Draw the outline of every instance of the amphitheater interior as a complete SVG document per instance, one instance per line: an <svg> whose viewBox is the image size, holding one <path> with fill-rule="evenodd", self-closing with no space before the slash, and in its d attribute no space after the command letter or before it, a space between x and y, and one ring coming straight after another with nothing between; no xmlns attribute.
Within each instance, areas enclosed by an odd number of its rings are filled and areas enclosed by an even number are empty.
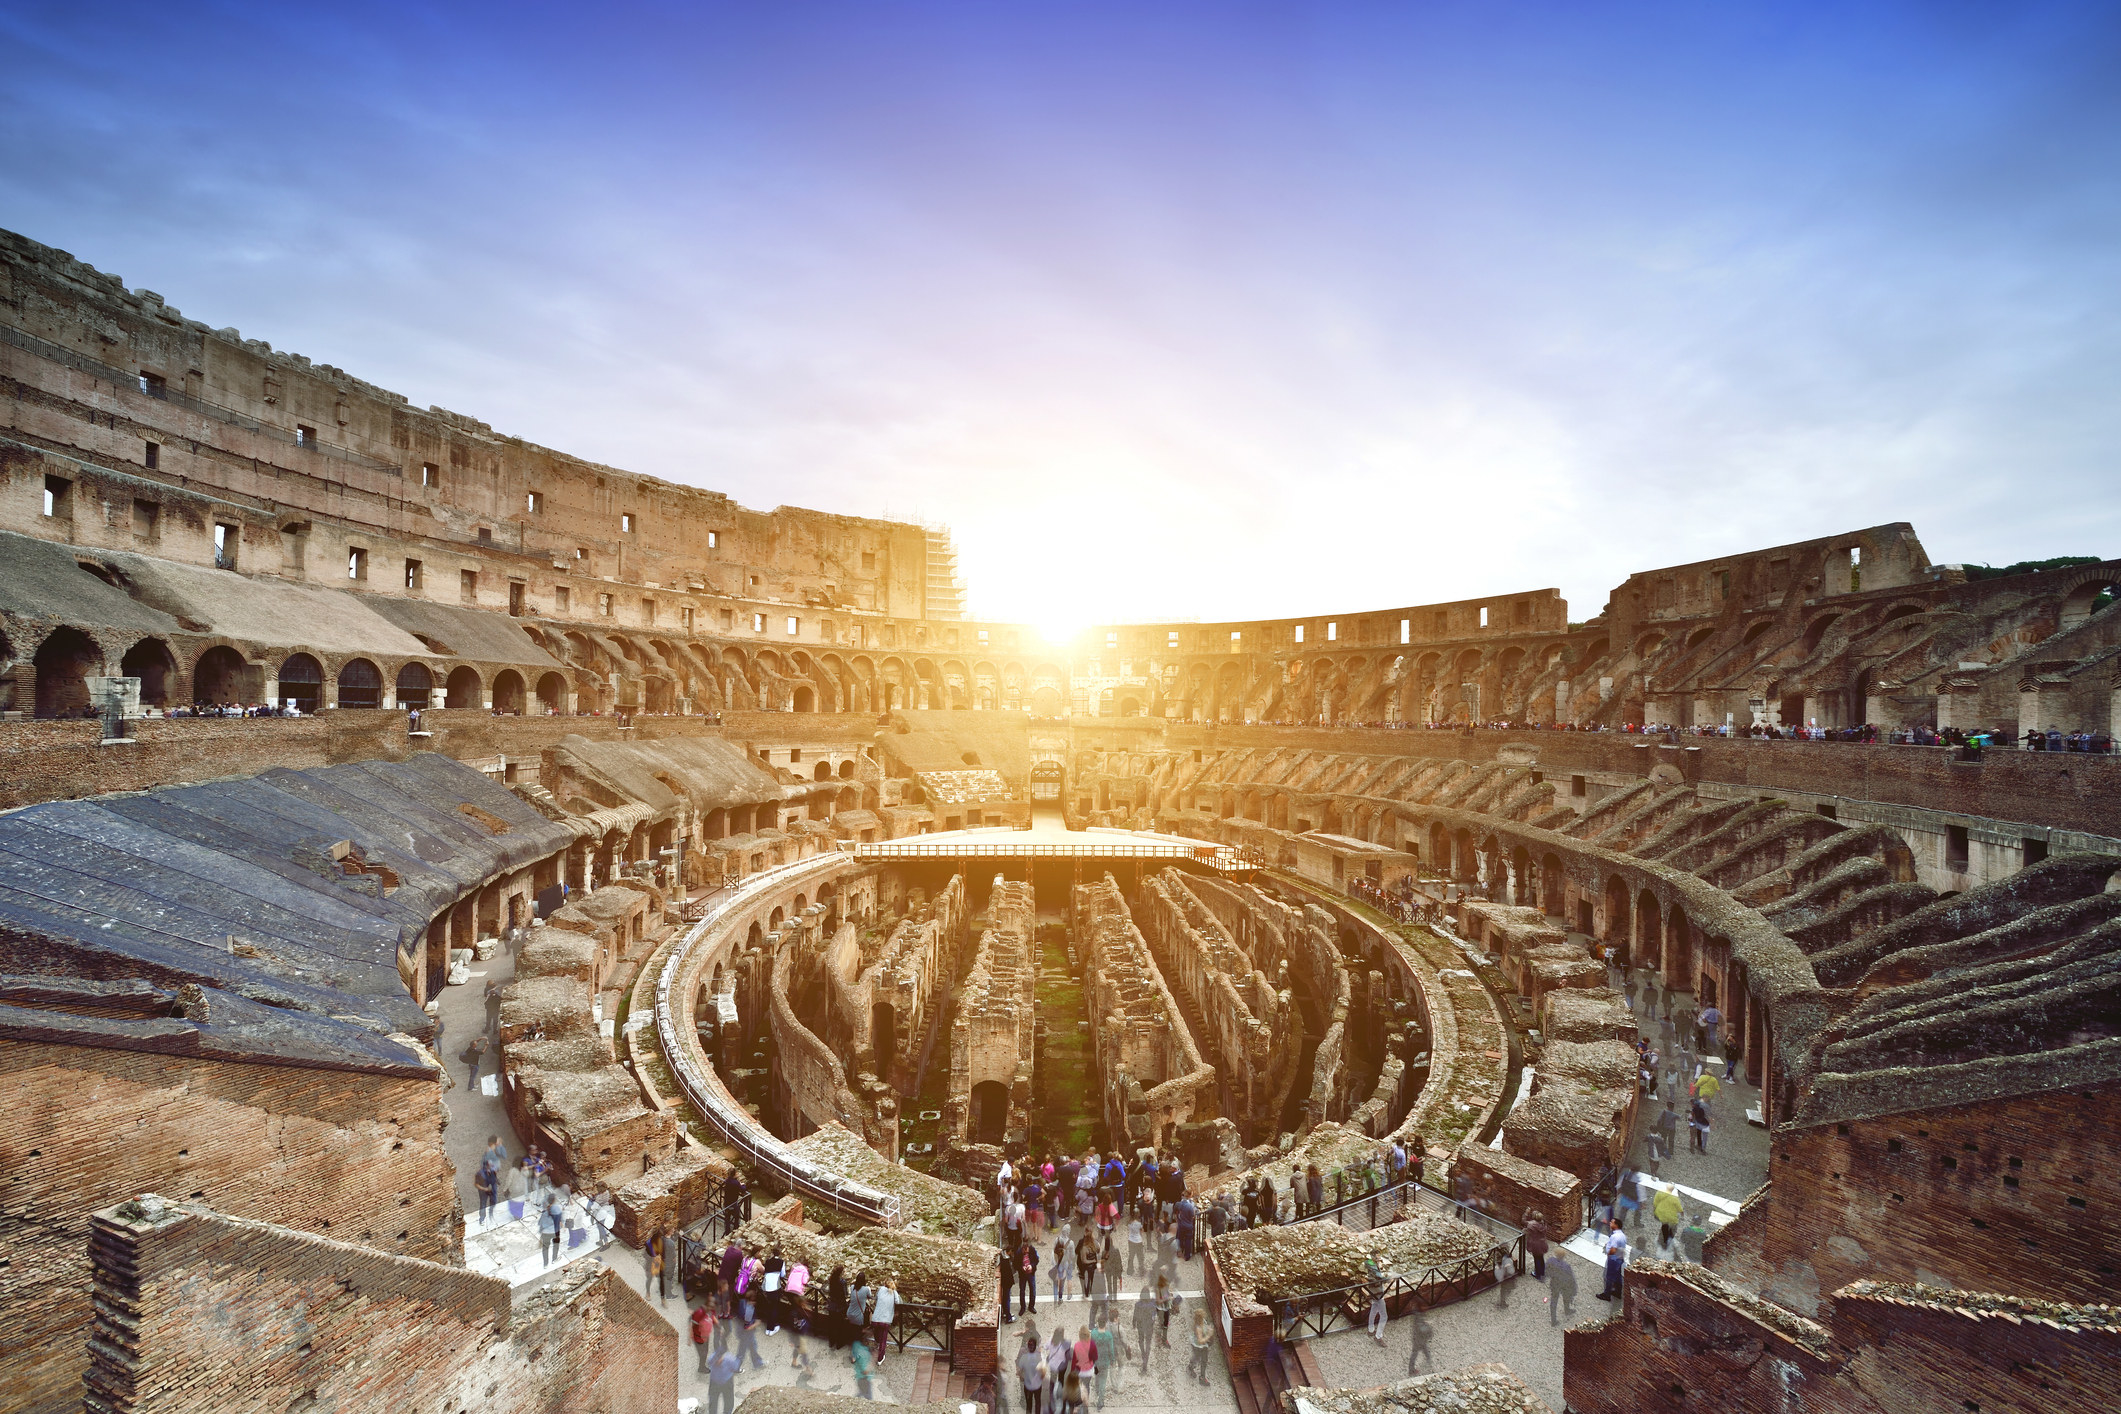
<svg viewBox="0 0 2121 1414"><path fill-rule="evenodd" d="M811 1269L810 1325L836 1374L745 1373L746 1402L819 1410L853 1389L825 1272L889 1274L901 1298L884 1379L900 1403L1012 1404L1026 1319L1002 1274L1063 1238L1082 1287L1034 1319L1152 1332L1162 1275L1181 1316L1119 1400L1263 1411L2121 1409L2121 765L2110 750L2121 715L2121 560L2067 559L2000 573L1932 563L1905 522L1632 574L1592 613L1546 590L1270 621L1100 624L1066 641L967 616L947 531L731 499L557 452L198 319L58 251L0 232L0 762L0 1060L17 1098L0 1117L0 1355L11 1410L669 1410L701 1394L685 1311L713 1298L731 1242ZM1614 1300L1567 1280L1605 1283L1613 1219L1633 1246ZM1206 1387L1180 1375L1194 1312L1206 1316ZM504 1153L493 1204L478 1188L490 1136Z"/></svg>

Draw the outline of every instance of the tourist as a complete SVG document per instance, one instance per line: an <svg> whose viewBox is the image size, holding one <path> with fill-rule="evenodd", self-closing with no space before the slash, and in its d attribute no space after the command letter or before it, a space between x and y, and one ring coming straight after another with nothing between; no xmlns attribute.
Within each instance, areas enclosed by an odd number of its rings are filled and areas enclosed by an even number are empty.
<svg viewBox="0 0 2121 1414"><path fill-rule="evenodd" d="M1298 1209L1298 1216L1311 1216L1320 1213L1324 1208L1323 1178L1317 1165L1313 1163L1307 1166L1304 1173L1304 1198ZM1292 1173L1292 1188L1294 1185L1294 1177Z"/></svg>
<svg viewBox="0 0 2121 1414"><path fill-rule="evenodd" d="M1089 1328L1086 1324L1078 1328L1077 1338L1071 1346L1071 1374L1087 1383L1094 1380L1098 1358L1098 1350Z"/></svg>
<svg viewBox="0 0 2121 1414"><path fill-rule="evenodd" d="M1094 1299L1099 1277L1099 1258L1102 1244L1097 1237L1085 1232L1077 1241L1074 1247L1075 1266L1085 1299Z"/></svg>
<svg viewBox="0 0 2121 1414"><path fill-rule="evenodd" d="M1064 1328L1058 1325L1049 1339L1045 1352L1047 1375L1046 1388L1050 1414L1059 1414L1059 1405L1064 1393L1066 1379L1071 1372L1073 1359L1072 1348Z"/></svg>
<svg viewBox="0 0 2121 1414"><path fill-rule="evenodd" d="M1416 1374L1423 1357L1427 1356L1432 1372L1436 1367L1437 1362L1429 1344L1433 1329L1418 1304L1410 1309L1408 1322L1411 1338L1410 1355L1407 1371L1409 1376Z"/></svg>
<svg viewBox="0 0 2121 1414"><path fill-rule="evenodd" d="M1630 1223L1641 1205L1639 1180L1635 1172L1624 1163L1617 1176L1615 1194L1615 1225L1623 1227Z"/></svg>
<svg viewBox="0 0 2121 1414"><path fill-rule="evenodd" d="M498 1205L498 1181L492 1166L489 1162L480 1164L475 1176L474 1185L479 1200L478 1221L483 1226L494 1214Z"/></svg>
<svg viewBox="0 0 2121 1414"><path fill-rule="evenodd" d="M1190 1336L1191 1350L1190 1371L1201 1385L1209 1384L1207 1373L1214 1343L1213 1331L1206 1310L1197 1308L1193 1314Z"/></svg>
<svg viewBox="0 0 2121 1414"><path fill-rule="evenodd" d="M597 1244L600 1249L610 1241L612 1225L615 1220L615 1198L607 1187L601 1189L591 1203L591 1214L597 1230Z"/></svg>
<svg viewBox="0 0 2121 1414"><path fill-rule="evenodd" d="M1141 1349L1141 1372L1145 1377L1149 1372L1150 1351L1155 1342L1158 1323L1158 1313L1155 1294L1152 1289L1145 1287L1141 1292L1136 1304L1133 1322Z"/></svg>
<svg viewBox="0 0 2121 1414"><path fill-rule="evenodd" d="M502 1194L508 1204L511 1220L520 1220L525 1214L525 1207L528 1184L526 1167L523 1159L518 1158L508 1170L503 1183Z"/></svg>
<svg viewBox="0 0 2121 1414"><path fill-rule="evenodd" d="M1711 1129L1710 1114L1706 1099L1698 1095L1690 1103L1689 1117L1690 1143L1690 1152L1699 1152L1705 1156L1708 1152L1707 1146Z"/></svg>
<svg viewBox="0 0 2121 1414"><path fill-rule="evenodd" d="M548 1199L539 1210L537 1217L537 1235L539 1239L539 1253L548 1267L560 1258L560 1204ZM664 1300L668 1300L669 1290L664 1288Z"/></svg>
<svg viewBox="0 0 2121 1414"><path fill-rule="evenodd" d="M747 1290L738 1297L735 1318L738 1323L738 1347L736 1352L740 1362L748 1354L754 1369L765 1369L766 1365L757 1345L758 1314L753 1294Z"/></svg>
<svg viewBox="0 0 2121 1414"><path fill-rule="evenodd" d="M1124 1362L1130 1352L1122 1332L1115 1323L1114 1314L1108 1307L1103 1320L1093 1323L1093 1338L1098 1348L1098 1361L1096 1371L1099 1406L1103 1407L1108 1385L1113 1394L1123 1390Z"/></svg>
<svg viewBox="0 0 2121 1414"><path fill-rule="evenodd" d="M1154 1289L1155 1305L1158 1316L1158 1330L1159 1344L1165 1348L1169 1348L1168 1328L1171 1317L1182 1307L1182 1299L1177 1294L1168 1276L1159 1275Z"/></svg>
<svg viewBox="0 0 2121 1414"><path fill-rule="evenodd" d="M1365 1257L1365 1274L1370 1299L1366 1327L1367 1331L1380 1346L1384 1344L1387 1321L1386 1280L1376 1259L1374 1255ZM1200 1319L1203 1313L1196 1311L1196 1322Z"/></svg>
<svg viewBox="0 0 2121 1414"><path fill-rule="evenodd" d="M735 1382L741 1363L738 1353L725 1348L713 1357L710 1368L707 1414L735 1414Z"/></svg>
<svg viewBox="0 0 2121 1414"><path fill-rule="evenodd" d="M1720 1009L1712 1004L1700 1013L1699 1020L1704 1032L1704 1051L1712 1051L1720 1048L1720 1034L1723 1018Z"/></svg>
<svg viewBox="0 0 2121 1414"><path fill-rule="evenodd" d="M784 1294L783 1310L792 1352L790 1369L800 1367L809 1369L811 1362L804 1345L804 1338L810 1319L805 1297L802 1292L791 1289Z"/></svg>
<svg viewBox="0 0 2121 1414"><path fill-rule="evenodd" d="M1012 1298L1016 1285L1016 1257L1012 1251L1005 1248L998 1251L996 1260L999 1280L999 1297L1002 1324L1012 1324L1015 1318L1012 1312Z"/></svg>
<svg viewBox="0 0 2121 1414"><path fill-rule="evenodd" d="M1084 1414L1085 1406L1084 1392L1082 1381L1072 1369L1067 1374L1061 1386L1062 1395L1058 1408L1058 1414Z"/></svg>
<svg viewBox="0 0 2121 1414"><path fill-rule="evenodd" d="M726 1318L730 1313L730 1303L738 1293L738 1285L745 1255L732 1234L720 1258L719 1271L719 1286L722 1303L720 1314Z"/></svg>
<svg viewBox="0 0 2121 1414"><path fill-rule="evenodd" d="M1197 1206L1189 1195L1181 1194L1175 1207L1174 1227L1176 1233L1179 1259L1185 1261L1193 1260L1198 1218Z"/></svg>
<svg viewBox="0 0 2121 1414"><path fill-rule="evenodd" d="M1074 1261L1068 1245L1065 1241L1057 1240L1054 1246L1052 1263L1049 1272L1054 1295L1053 1300L1056 1307L1066 1299L1067 1288L1074 1275Z"/></svg>
<svg viewBox="0 0 2121 1414"><path fill-rule="evenodd" d="M1027 1181L1022 1193L1019 1206L1022 1213L1022 1228L1026 1240L1036 1243L1042 1241L1045 1217L1044 1202L1044 1191L1036 1171L1027 1169Z"/></svg>
<svg viewBox="0 0 2121 1414"><path fill-rule="evenodd" d="M1610 1301L1621 1295L1624 1269L1628 1258L1629 1245L1621 1223L1616 1220L1600 1243L1605 1253L1605 1284L1598 1299Z"/></svg>
<svg viewBox="0 0 2121 1414"><path fill-rule="evenodd" d="M1046 1364L1035 1331L1027 1333L1023 1347L1018 1356L1016 1363L1025 1414L1040 1414L1046 1382Z"/></svg>
<svg viewBox="0 0 2121 1414"><path fill-rule="evenodd" d="M1037 1278L1040 1261L1039 1250L1034 1244L1024 1243L1017 1249L1017 1271L1019 1287L1019 1310L1028 1315L1036 1311Z"/></svg>
<svg viewBox="0 0 2121 1414"><path fill-rule="evenodd" d="M1678 1123L1677 1113L1670 1101L1665 1101L1650 1128L1650 1150L1653 1162L1658 1158L1669 1159L1673 1155Z"/></svg>
<svg viewBox="0 0 2121 1414"><path fill-rule="evenodd" d="M853 1342L851 1359L858 1397L867 1400L874 1400L873 1378L877 1362L868 1344L859 1338ZM1030 1408L1027 1403L1027 1414Z"/></svg>
<svg viewBox="0 0 2121 1414"><path fill-rule="evenodd" d="M694 1308L690 1315L689 1331L696 1349L699 1374L709 1374L710 1346L716 1323L712 1311L704 1304Z"/></svg>
<svg viewBox="0 0 2121 1414"><path fill-rule="evenodd" d="M787 1261L781 1257L781 1249L775 1248L766 1255L766 1261L759 1266L759 1279L756 1286L759 1305L759 1319L766 1322L767 1336L777 1336L781 1331L781 1288L787 1279Z"/></svg>
<svg viewBox="0 0 2121 1414"><path fill-rule="evenodd" d="M1525 1247L1533 1262L1535 1280L1545 1281L1546 1276L1546 1254L1549 1248L1550 1232L1542 1213L1537 1210L1533 1210L1528 1213L1525 1231Z"/></svg>
<svg viewBox="0 0 2121 1414"><path fill-rule="evenodd" d="M1550 1325L1559 1324L1562 1309L1565 1305L1572 1317L1574 1299L1577 1293L1577 1278L1566 1252L1558 1254L1550 1284Z"/></svg>
<svg viewBox="0 0 2121 1414"><path fill-rule="evenodd" d="M1144 1260L1145 1244L1143 1225L1139 1217L1135 1216L1129 1219L1127 1227L1127 1239L1128 1253L1127 1272L1138 1275L1145 1274Z"/></svg>
<svg viewBox="0 0 2121 1414"><path fill-rule="evenodd" d="M866 1338L868 1320L874 1294L867 1283L866 1273L858 1271L854 1279L854 1286L847 1299L845 1314L850 1341L860 1345Z"/></svg>
<svg viewBox="0 0 2121 1414"><path fill-rule="evenodd" d="M875 1289L870 1318L870 1327L876 1346L877 1365L880 1370L886 1359L888 1341L895 1319L899 1296L895 1283L895 1274L886 1273Z"/></svg>
<svg viewBox="0 0 2121 1414"><path fill-rule="evenodd" d="M649 1286L661 1285L661 1299L667 1302L668 1285L663 1246L659 1234L651 1232L644 1241L644 1260Z"/></svg>

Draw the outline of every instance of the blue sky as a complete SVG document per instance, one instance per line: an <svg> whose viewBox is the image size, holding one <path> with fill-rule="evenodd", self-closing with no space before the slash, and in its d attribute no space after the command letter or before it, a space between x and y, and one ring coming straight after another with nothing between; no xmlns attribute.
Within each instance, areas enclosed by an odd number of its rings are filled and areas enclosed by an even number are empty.
<svg viewBox="0 0 2121 1414"><path fill-rule="evenodd" d="M446 7L0 4L0 224L62 248L201 317L565 451L724 491L755 508L786 504L951 523L980 612L1051 620L1294 615L1559 585L1583 619L1629 571L1904 519L1939 562L2121 552L2121 7L2032 5L938 4Z"/></svg>

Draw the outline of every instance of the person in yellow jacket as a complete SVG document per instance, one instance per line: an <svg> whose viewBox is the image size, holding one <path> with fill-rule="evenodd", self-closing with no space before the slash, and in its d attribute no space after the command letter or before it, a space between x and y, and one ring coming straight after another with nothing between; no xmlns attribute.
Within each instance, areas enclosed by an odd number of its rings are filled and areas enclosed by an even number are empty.
<svg viewBox="0 0 2121 1414"><path fill-rule="evenodd" d="M1677 1230L1684 1216L1684 1206L1677 1193L1667 1189L1658 1189L1652 1201L1652 1211L1657 1222Z"/></svg>
<svg viewBox="0 0 2121 1414"><path fill-rule="evenodd" d="M1711 1103L1720 1090L1721 1082L1711 1071L1705 1070L1695 1080L1692 1087L1692 1095L1705 1103Z"/></svg>

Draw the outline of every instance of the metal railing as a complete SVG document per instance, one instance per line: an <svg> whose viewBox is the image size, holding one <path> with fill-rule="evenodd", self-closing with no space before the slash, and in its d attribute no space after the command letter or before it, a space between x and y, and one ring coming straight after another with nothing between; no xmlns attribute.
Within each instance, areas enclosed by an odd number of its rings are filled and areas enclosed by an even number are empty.
<svg viewBox="0 0 2121 1414"><path fill-rule="evenodd" d="M911 1346L915 1349L941 1352L947 1364L954 1360L954 1326L964 1313L961 1308L911 1302L901 1298L898 1302L889 1334L893 1348L902 1351Z"/></svg>
<svg viewBox="0 0 2121 1414"><path fill-rule="evenodd" d="M654 1021L665 1059L684 1096L709 1124L748 1161L790 1189L863 1221L894 1228L900 1221L899 1197L854 1181L787 1154L785 1144L762 1127L733 1097L698 1052L698 1037L680 1024L673 1003L673 988L690 955L713 935L718 922L759 894L807 875L838 869L847 863L845 856L835 853L794 862L749 877L726 897L711 902L707 914L670 953L657 980Z"/></svg>
<svg viewBox="0 0 2121 1414"><path fill-rule="evenodd" d="M1419 1271L1382 1278L1388 1317L1468 1297L1483 1284L1492 1284L1498 1257L1508 1257L1514 1271L1522 1270L1525 1259L1523 1230L1461 1203L1423 1183L1411 1180L1378 1188L1301 1216L1297 1223L1330 1221L1361 1231L1387 1226L1412 1209L1424 1209L1477 1229L1492 1240L1484 1251ZM1364 1326L1377 1282L1362 1282L1319 1292L1276 1298L1270 1302L1284 1340Z"/></svg>

